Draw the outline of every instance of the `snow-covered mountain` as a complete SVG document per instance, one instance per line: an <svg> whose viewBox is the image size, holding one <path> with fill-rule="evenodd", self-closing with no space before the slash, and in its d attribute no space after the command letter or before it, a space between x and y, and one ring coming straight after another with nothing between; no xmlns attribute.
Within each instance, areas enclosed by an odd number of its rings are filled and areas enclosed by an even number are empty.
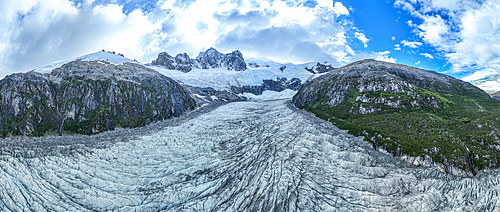
<svg viewBox="0 0 500 212"><path fill-rule="evenodd" d="M182 115L196 107L196 101L189 92L175 81L139 63L109 52L98 52L70 60L54 63L37 70L26 73L18 73L7 76L0 81L1 98L0 103L0 137L15 135L39 136L55 133L61 134L68 133L76 133L89 134L114 129L118 127L138 127L156 121Z"/></svg>
<svg viewBox="0 0 500 212"><path fill-rule="evenodd" d="M67 63L78 60L87 61L100 61L116 65L122 65L125 63L139 64L142 65L142 64L135 60L130 59L125 57L124 55L119 53L117 54L114 52L107 52L103 50L101 51L100 51L85 55L74 58L58 61L48 64L40 68L36 69L33 70L33 71L44 74L49 73L53 70L62 66Z"/></svg>
<svg viewBox="0 0 500 212"><path fill-rule="evenodd" d="M91 135L46 135L42 137L11 137L0 140L0 211L429 211L497 211L500 207L500 172L496 170L469 178L458 177L441 172L437 166L425 167L416 163L409 163L374 149L372 145L335 127L329 122L297 108L290 102L297 92L286 88L296 88L306 82L314 82L330 76L329 71L334 68L325 63L283 64L264 59L248 59L235 55L245 62L245 70L237 69L225 62L229 55L210 50L200 61L183 54L167 58L172 66L153 64L145 65L115 54L102 51L50 64L32 72L10 76L5 88L22 90L11 96L15 99L1 108L20 105L31 107L30 99L37 90L44 95L48 89L69 91L58 95L47 95L41 100L57 100L40 104L45 108L59 110L69 105L67 113L60 113L59 117L73 116L79 99L99 97L92 105L99 124L109 123L104 117L123 108L126 114L149 111L147 105L159 106L153 111L175 112L176 105L188 99L187 92L198 101L195 109L178 117L174 117L139 128L120 128ZM150 87L160 81L171 86L165 87ZM147 116L140 115L127 120L147 120ZM62 104L56 102L65 95L68 101ZM40 114L22 116L37 120ZM52 81L46 86L33 86L46 81ZM73 84L79 85L70 89L59 89ZM9 99L2 90L2 101ZM34 98L31 103L39 103L40 99ZM195 104L186 104L188 109ZM165 105L157 103L165 100Z"/></svg>

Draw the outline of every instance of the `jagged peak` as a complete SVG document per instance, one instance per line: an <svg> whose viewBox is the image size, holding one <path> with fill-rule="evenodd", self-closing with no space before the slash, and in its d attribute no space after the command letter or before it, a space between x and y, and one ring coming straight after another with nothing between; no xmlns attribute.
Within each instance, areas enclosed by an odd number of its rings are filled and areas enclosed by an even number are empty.
<svg viewBox="0 0 500 212"><path fill-rule="evenodd" d="M188 72L195 68L200 69L218 68L225 67L229 70L242 71L246 70L246 63L243 57L243 55L239 50L235 50L230 53L225 54L220 52L214 48L210 47L203 52L200 52L196 58L190 58L187 53L180 53L175 56L175 58L171 56L167 53L163 52L159 54L157 59L152 61L150 65L162 66L168 69L177 70L184 72Z"/></svg>

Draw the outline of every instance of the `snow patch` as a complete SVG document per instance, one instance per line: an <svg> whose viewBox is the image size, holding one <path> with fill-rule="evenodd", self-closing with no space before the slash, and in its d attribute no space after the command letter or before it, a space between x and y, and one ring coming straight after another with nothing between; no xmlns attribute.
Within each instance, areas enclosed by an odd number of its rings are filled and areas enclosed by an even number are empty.
<svg viewBox="0 0 500 212"><path fill-rule="evenodd" d="M76 60L81 59L84 61L101 61L117 65L122 65L125 63L129 63L142 64L137 61L133 60L108 52L103 51L99 51L94 53L93 53L74 58L65 60L57 61L49 64L40 68L33 70L35 71L44 74L49 73L54 69L62 67L63 65Z"/></svg>
<svg viewBox="0 0 500 212"><path fill-rule="evenodd" d="M250 93L245 93L241 96L243 96L251 100L260 101L273 100L290 99L298 92L288 89L285 90L281 92L265 90L261 95L257 95Z"/></svg>

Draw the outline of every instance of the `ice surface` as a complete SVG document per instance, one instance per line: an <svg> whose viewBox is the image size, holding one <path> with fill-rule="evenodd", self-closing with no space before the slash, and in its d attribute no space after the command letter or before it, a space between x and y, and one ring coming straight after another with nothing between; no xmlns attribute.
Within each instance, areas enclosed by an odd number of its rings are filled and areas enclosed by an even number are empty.
<svg viewBox="0 0 500 212"><path fill-rule="evenodd" d="M463 178L447 175L435 170L417 167L374 150L362 140L343 133L330 124L311 115L295 109L286 102L291 99L263 100L231 103L190 119L183 117L171 121L169 125L159 125L158 129L131 136L124 133L123 138L108 136L114 132L93 136L74 136L72 149L79 150L72 154L55 154L28 158L15 151L0 156L0 211L161 211L346 211L499 211L500 176L498 172L471 178ZM101 149L86 145L91 139L102 144ZM24 148L26 141L19 140L17 147ZM7 145L7 140L0 140L0 147ZM276 95L267 91L263 97Z"/></svg>
<svg viewBox="0 0 500 212"><path fill-rule="evenodd" d="M278 100L283 99L290 99L298 92L288 89L285 90L281 92L272 91L268 90L264 91L263 92L261 95L257 95L250 93L245 93L242 95L248 99L256 101Z"/></svg>
<svg viewBox="0 0 500 212"><path fill-rule="evenodd" d="M78 57L66 60L63 60L51 63L47 65L37 69L35 69L36 72L43 73L49 73L54 69L59 68L65 64L76 60L81 59L84 61L103 61L108 62L112 64L119 65L123 65L123 63L132 63L141 64L138 62L109 52L99 51L97 52Z"/></svg>
<svg viewBox="0 0 500 212"><path fill-rule="evenodd" d="M303 68L307 66L312 66L312 64L289 64L291 63L284 64L274 62L269 60L255 59L247 59L247 62L254 62L262 66L261 67L255 68L248 67L245 71L237 71L227 70L227 68L203 69L194 69L187 73L176 70L171 70L158 66L150 66L155 70L171 78L182 82L188 85L198 87L211 87L217 90L229 90L231 86L254 85L261 85L265 79L274 80L278 77L285 77L288 79L297 78L304 82L313 75ZM280 67L283 65L287 67L281 72ZM262 65L267 65L270 67L265 67Z"/></svg>

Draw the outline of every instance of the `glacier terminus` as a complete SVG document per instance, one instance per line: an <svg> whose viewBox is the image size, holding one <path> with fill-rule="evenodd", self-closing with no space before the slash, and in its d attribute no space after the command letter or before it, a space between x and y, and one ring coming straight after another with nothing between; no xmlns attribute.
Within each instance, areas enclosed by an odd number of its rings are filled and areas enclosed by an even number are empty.
<svg viewBox="0 0 500 212"><path fill-rule="evenodd" d="M433 169L417 167L374 150L370 145L361 139L347 134L329 123L296 108L290 103L291 97L276 92L266 91L264 96L256 100L229 103L215 108L201 108L175 120L156 123L143 128L121 129L90 136L73 136L70 143L64 143L65 135L51 150L46 150L50 145L33 146L49 140L54 141L54 137L1 140L0 181L0 207L2 211L89 211L253 211L368 211L372 210L407 211L461 210L466 211L498 210L500 184L498 172L467 178L452 176ZM19 146L17 150L10 153L6 150L13 144ZM39 151L46 154L30 154Z"/></svg>

